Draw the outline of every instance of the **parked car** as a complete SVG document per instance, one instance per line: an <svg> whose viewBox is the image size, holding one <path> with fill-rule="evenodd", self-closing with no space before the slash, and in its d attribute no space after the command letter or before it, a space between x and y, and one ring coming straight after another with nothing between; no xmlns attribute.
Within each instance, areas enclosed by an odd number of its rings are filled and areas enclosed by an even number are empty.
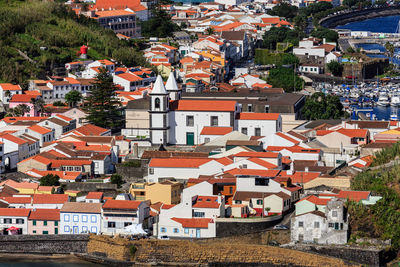
<svg viewBox="0 0 400 267"><path fill-rule="evenodd" d="M270 246L280 246L280 243L275 240L271 240L268 244Z"/></svg>
<svg viewBox="0 0 400 267"><path fill-rule="evenodd" d="M159 239L164 240L169 240L170 238L166 235L162 235L164 236L160 236Z"/></svg>
<svg viewBox="0 0 400 267"><path fill-rule="evenodd" d="M288 226L284 225L276 225L272 228L275 230L287 230L290 228Z"/></svg>

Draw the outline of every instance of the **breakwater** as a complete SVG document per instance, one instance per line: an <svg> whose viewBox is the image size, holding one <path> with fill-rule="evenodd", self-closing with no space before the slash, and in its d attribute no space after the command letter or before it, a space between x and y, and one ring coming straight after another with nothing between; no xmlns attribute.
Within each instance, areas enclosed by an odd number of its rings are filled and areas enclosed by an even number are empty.
<svg viewBox="0 0 400 267"><path fill-rule="evenodd" d="M319 23L322 26L328 28L334 28L338 26L338 25L342 25L353 22L380 17L389 16L399 15L400 10L400 6L392 6L394 7L375 8L344 12L339 14L329 16L320 20Z"/></svg>

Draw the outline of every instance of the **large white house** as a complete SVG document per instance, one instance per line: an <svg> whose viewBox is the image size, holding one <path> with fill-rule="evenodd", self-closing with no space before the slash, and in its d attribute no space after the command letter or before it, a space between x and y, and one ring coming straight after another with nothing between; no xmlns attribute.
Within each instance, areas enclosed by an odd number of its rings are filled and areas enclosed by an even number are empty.
<svg viewBox="0 0 400 267"><path fill-rule="evenodd" d="M96 234L100 233L101 229L101 217L102 203L95 203L73 202L68 202L63 205L60 211L60 234L71 234L92 233Z"/></svg>
<svg viewBox="0 0 400 267"><path fill-rule="evenodd" d="M184 189L181 196L182 202L175 206L161 207L158 223L154 224L154 229L157 229L155 234L159 236L164 236L184 238L210 238L216 236L216 223L214 219L225 216L225 201L223 197L213 195L213 185L206 181Z"/></svg>

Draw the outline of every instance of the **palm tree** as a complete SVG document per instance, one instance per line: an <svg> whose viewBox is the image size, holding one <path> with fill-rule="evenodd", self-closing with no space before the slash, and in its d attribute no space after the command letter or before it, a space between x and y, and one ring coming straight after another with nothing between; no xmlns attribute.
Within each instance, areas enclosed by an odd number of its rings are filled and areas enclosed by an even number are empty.
<svg viewBox="0 0 400 267"><path fill-rule="evenodd" d="M18 106L22 114L23 115L30 112L30 107L28 105L24 104L21 104L17 106L17 108Z"/></svg>
<svg viewBox="0 0 400 267"><path fill-rule="evenodd" d="M392 62L395 50L395 48L393 44L389 42L386 42L385 46L384 46L389 57L390 57L390 61Z"/></svg>
<svg viewBox="0 0 400 267"><path fill-rule="evenodd" d="M34 109L34 113L41 115L41 114L45 112L45 106L44 108L45 101L44 103L43 99L39 98L32 98L30 103L33 105Z"/></svg>
<svg viewBox="0 0 400 267"><path fill-rule="evenodd" d="M206 33L207 35L211 35L215 32L213 28L210 27L206 29Z"/></svg>

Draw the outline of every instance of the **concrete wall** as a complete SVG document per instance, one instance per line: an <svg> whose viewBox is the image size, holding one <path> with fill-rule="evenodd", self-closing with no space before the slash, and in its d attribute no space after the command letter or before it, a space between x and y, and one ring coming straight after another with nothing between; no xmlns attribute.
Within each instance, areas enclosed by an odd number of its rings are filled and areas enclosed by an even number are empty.
<svg viewBox="0 0 400 267"><path fill-rule="evenodd" d="M0 253L32 253L55 254L70 254L71 252L80 253L87 253L87 244L89 240L89 235L73 235L75 236L67 235L15 235L7 236L0 236Z"/></svg>
<svg viewBox="0 0 400 267"><path fill-rule="evenodd" d="M116 191L117 187L118 186L114 184L100 183L85 183L81 182L83 183L66 183L66 190L76 190L85 192L98 191L106 192L107 191Z"/></svg>

